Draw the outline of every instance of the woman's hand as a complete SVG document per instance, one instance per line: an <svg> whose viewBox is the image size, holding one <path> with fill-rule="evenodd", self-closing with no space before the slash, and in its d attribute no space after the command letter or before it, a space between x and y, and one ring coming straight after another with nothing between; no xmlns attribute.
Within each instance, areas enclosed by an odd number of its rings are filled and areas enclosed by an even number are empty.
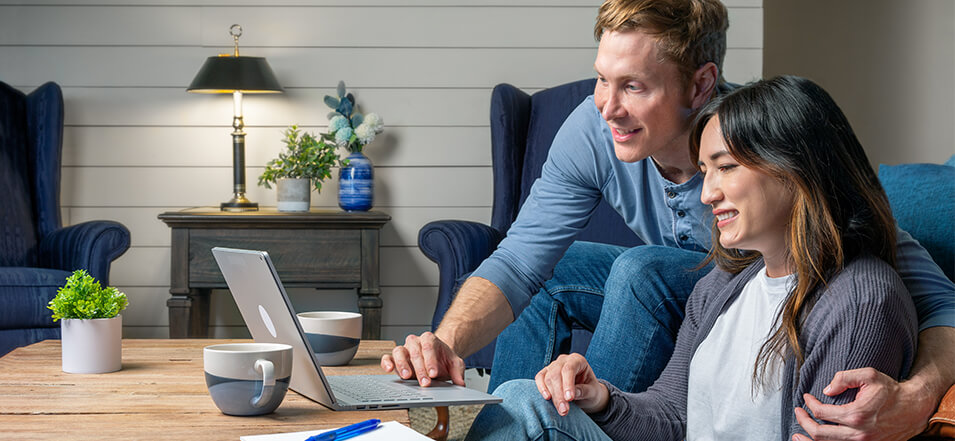
<svg viewBox="0 0 955 441"><path fill-rule="evenodd" d="M535 377L536 386L544 399L552 401L559 414L563 416L569 412L569 402L574 401L585 413L592 413L604 410L609 402L609 392L606 386L599 382L589 364L581 354L561 355L549 365L540 371Z"/></svg>

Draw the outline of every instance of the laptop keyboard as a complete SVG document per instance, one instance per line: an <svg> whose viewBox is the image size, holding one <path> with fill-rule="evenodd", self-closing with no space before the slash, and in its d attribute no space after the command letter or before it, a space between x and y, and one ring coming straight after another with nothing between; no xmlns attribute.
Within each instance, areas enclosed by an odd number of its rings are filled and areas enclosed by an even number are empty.
<svg viewBox="0 0 955 441"><path fill-rule="evenodd" d="M423 401L430 400L434 398L418 392L415 388L389 381L381 381L381 376L348 375L350 376L340 376L328 377L333 393L337 396L344 395L356 401L370 403L388 401Z"/></svg>

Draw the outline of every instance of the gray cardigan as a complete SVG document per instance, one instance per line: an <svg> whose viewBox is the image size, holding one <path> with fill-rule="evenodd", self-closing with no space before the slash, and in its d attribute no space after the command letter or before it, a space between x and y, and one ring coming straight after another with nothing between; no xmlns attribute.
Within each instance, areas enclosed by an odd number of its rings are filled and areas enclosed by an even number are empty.
<svg viewBox="0 0 955 441"><path fill-rule="evenodd" d="M850 390L836 397L827 397L821 392L838 371L866 367L872 367L896 379L906 376L915 355L917 332L916 314L910 297L896 271L883 261L871 256L863 256L852 261L823 288L806 320L800 336L804 357L804 364L797 370L793 357L785 361L782 386L784 391L780 405L783 441L790 440L793 433L805 433L796 421L793 408L804 405L802 395L809 392L825 403L843 404L854 400L856 390ZM646 392L626 393L605 382L610 391L610 401L605 411L590 415L613 440L685 440L687 388L689 365L697 346L704 340L722 310L739 295L743 287L764 265L759 260L736 276L716 268L700 280L687 302L685 319L680 329L673 355L660 377ZM740 367L752 370L752 365Z"/></svg>

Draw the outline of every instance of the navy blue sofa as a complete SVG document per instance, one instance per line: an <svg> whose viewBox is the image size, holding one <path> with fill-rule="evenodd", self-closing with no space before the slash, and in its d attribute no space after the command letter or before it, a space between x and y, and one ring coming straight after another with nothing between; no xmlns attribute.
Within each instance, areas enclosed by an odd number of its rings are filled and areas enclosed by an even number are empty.
<svg viewBox="0 0 955 441"><path fill-rule="evenodd" d="M491 225L459 220L444 220L428 223L419 231L418 244L424 254L439 265L439 294L432 322L432 330L440 323L461 283L498 245L515 219L535 180L540 177L542 167L556 133L567 116L589 95L594 92L595 79L586 79L539 91L530 95L509 84L500 84L494 88L491 96L490 119L492 158L494 187ZM641 245L640 239L626 226L618 213L602 200L585 230L580 233L577 240L632 246ZM492 343L465 359L466 367L488 369L492 365L495 344ZM575 329L572 349L582 352L589 340L589 332Z"/></svg>
<svg viewBox="0 0 955 441"><path fill-rule="evenodd" d="M110 221L91 221L63 228L59 204L61 153L63 134L64 103L60 87L50 81L27 95L0 81L0 192L4 199L0 212L0 356L16 348L49 338L59 338L59 325L51 320L51 311L45 307L71 272L77 269L85 269L105 286L109 281L110 263L129 249L130 233L122 224Z"/></svg>

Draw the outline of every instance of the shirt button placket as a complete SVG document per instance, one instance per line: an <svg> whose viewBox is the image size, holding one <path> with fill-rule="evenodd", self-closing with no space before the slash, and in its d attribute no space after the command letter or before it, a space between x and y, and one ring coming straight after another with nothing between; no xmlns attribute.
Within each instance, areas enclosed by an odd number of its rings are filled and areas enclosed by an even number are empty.
<svg viewBox="0 0 955 441"><path fill-rule="evenodd" d="M684 210L674 206L672 206L678 204L678 201L674 201L678 195L677 192L671 189L667 189L667 197L671 200L670 204L672 208L676 210L676 213L679 218L684 218L686 214ZM688 235L684 233L680 233L678 237L681 244L685 243L689 239ZM677 230L683 230L685 226L683 222L677 221L676 226Z"/></svg>

